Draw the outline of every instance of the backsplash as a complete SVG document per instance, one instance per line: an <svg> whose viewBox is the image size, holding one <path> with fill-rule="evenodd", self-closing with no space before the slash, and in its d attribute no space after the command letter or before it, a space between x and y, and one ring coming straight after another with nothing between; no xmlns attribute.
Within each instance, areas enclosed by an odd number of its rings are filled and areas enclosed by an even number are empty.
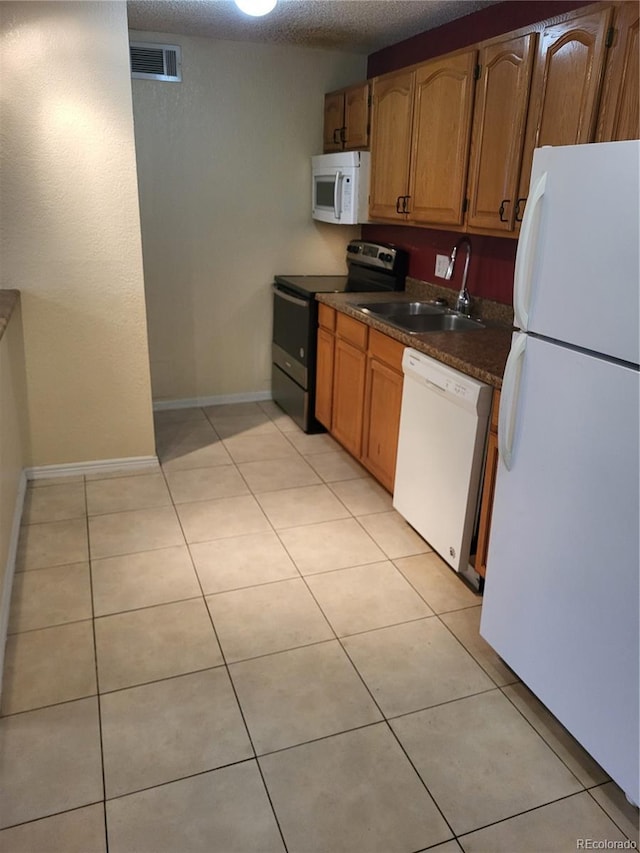
<svg viewBox="0 0 640 853"><path fill-rule="evenodd" d="M487 298L475 297L472 303L472 316L488 321L509 327L513 327L513 309L509 306ZM442 298L446 299L450 308L455 307L455 292L446 287L426 281L407 277L406 282L406 293L411 297L421 301Z"/></svg>
<svg viewBox="0 0 640 853"><path fill-rule="evenodd" d="M453 278L450 282L434 277L436 254L449 255L454 245L463 235L459 233L405 226L383 225L362 225L362 238L376 242L386 242L407 250L410 254L410 259L408 275L415 279L436 283L444 288L456 291L460 289L464 260L460 259L456 265ZM475 235L466 235L471 239L472 251L467 284L471 296L487 298L508 305L512 304L513 281L517 240Z"/></svg>
<svg viewBox="0 0 640 853"><path fill-rule="evenodd" d="M369 78L460 49L467 46L587 5L588 0L529 0L525 2L518 0L508 0L475 12L377 51L368 57L367 77Z"/></svg>

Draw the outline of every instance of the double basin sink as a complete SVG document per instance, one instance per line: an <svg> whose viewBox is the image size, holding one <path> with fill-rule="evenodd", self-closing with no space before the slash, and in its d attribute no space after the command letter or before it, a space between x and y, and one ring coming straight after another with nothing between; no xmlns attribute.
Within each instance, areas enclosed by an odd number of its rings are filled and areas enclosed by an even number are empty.
<svg viewBox="0 0 640 853"><path fill-rule="evenodd" d="M471 331L485 328L483 324L479 321L432 302L422 302L390 301L386 302L360 303L354 306L364 313L375 317L409 334L419 334L431 332L456 331Z"/></svg>

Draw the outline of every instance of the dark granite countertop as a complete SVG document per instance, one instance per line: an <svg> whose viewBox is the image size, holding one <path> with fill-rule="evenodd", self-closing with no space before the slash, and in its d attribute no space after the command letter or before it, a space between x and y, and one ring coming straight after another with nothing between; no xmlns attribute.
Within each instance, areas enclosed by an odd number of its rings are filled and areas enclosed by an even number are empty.
<svg viewBox="0 0 640 853"><path fill-rule="evenodd" d="M355 305L362 302L411 301L417 298L433 298L434 293L418 295L415 288L407 288L406 292L364 294L360 293L322 293L315 295L318 301L354 318L400 342L440 361L447 365L500 390L506 361L511 342L512 328L509 322L510 310L505 306L498 306L497 310L480 310L480 317L487 327L483 329L468 331L431 332L420 334L409 334L357 309Z"/></svg>
<svg viewBox="0 0 640 853"><path fill-rule="evenodd" d="M4 331L7 326L14 309L18 303L20 298L20 291L11 289L0 289L0 339L2 338Z"/></svg>

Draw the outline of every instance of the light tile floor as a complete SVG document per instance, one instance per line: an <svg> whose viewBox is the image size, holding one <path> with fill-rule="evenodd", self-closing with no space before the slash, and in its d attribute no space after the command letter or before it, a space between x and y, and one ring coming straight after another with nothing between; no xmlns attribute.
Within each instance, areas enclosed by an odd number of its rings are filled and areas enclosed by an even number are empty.
<svg viewBox="0 0 640 853"><path fill-rule="evenodd" d="M482 640L478 632L481 601L393 510L390 496L327 435L306 436L271 402L163 412L156 415L160 469L129 475L92 476L32 483L28 491L10 617L0 723L0 851L7 853L277 853L411 853L431 849L444 853L539 853L576 850L579 838L600 842L638 841L638 817L621 792Z"/></svg>

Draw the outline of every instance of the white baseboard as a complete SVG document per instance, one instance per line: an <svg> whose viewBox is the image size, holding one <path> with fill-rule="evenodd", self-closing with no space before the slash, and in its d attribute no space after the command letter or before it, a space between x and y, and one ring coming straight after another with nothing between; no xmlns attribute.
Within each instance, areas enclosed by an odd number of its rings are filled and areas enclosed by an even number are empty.
<svg viewBox="0 0 640 853"><path fill-rule="evenodd" d="M120 470L124 473L148 469L154 469L158 467L159 463L157 456L142 456L138 457L131 457L91 461L75 463L31 467L26 469L26 476L28 480L36 480L48 478L75 476L89 474L110 474Z"/></svg>
<svg viewBox="0 0 640 853"><path fill-rule="evenodd" d="M271 400L272 396L270 391L263 391L259 392L253 392L223 395L167 400L155 400L153 403L153 410L157 411L173 409L190 408L233 403L252 402L259 402Z"/></svg>
<svg viewBox="0 0 640 853"><path fill-rule="evenodd" d="M13 517L6 563L0 608L0 697L2 693L2 675L4 667L4 656L9 623L10 606L13 581L15 570L21 522L23 511L27 480L24 469L20 476Z"/></svg>

